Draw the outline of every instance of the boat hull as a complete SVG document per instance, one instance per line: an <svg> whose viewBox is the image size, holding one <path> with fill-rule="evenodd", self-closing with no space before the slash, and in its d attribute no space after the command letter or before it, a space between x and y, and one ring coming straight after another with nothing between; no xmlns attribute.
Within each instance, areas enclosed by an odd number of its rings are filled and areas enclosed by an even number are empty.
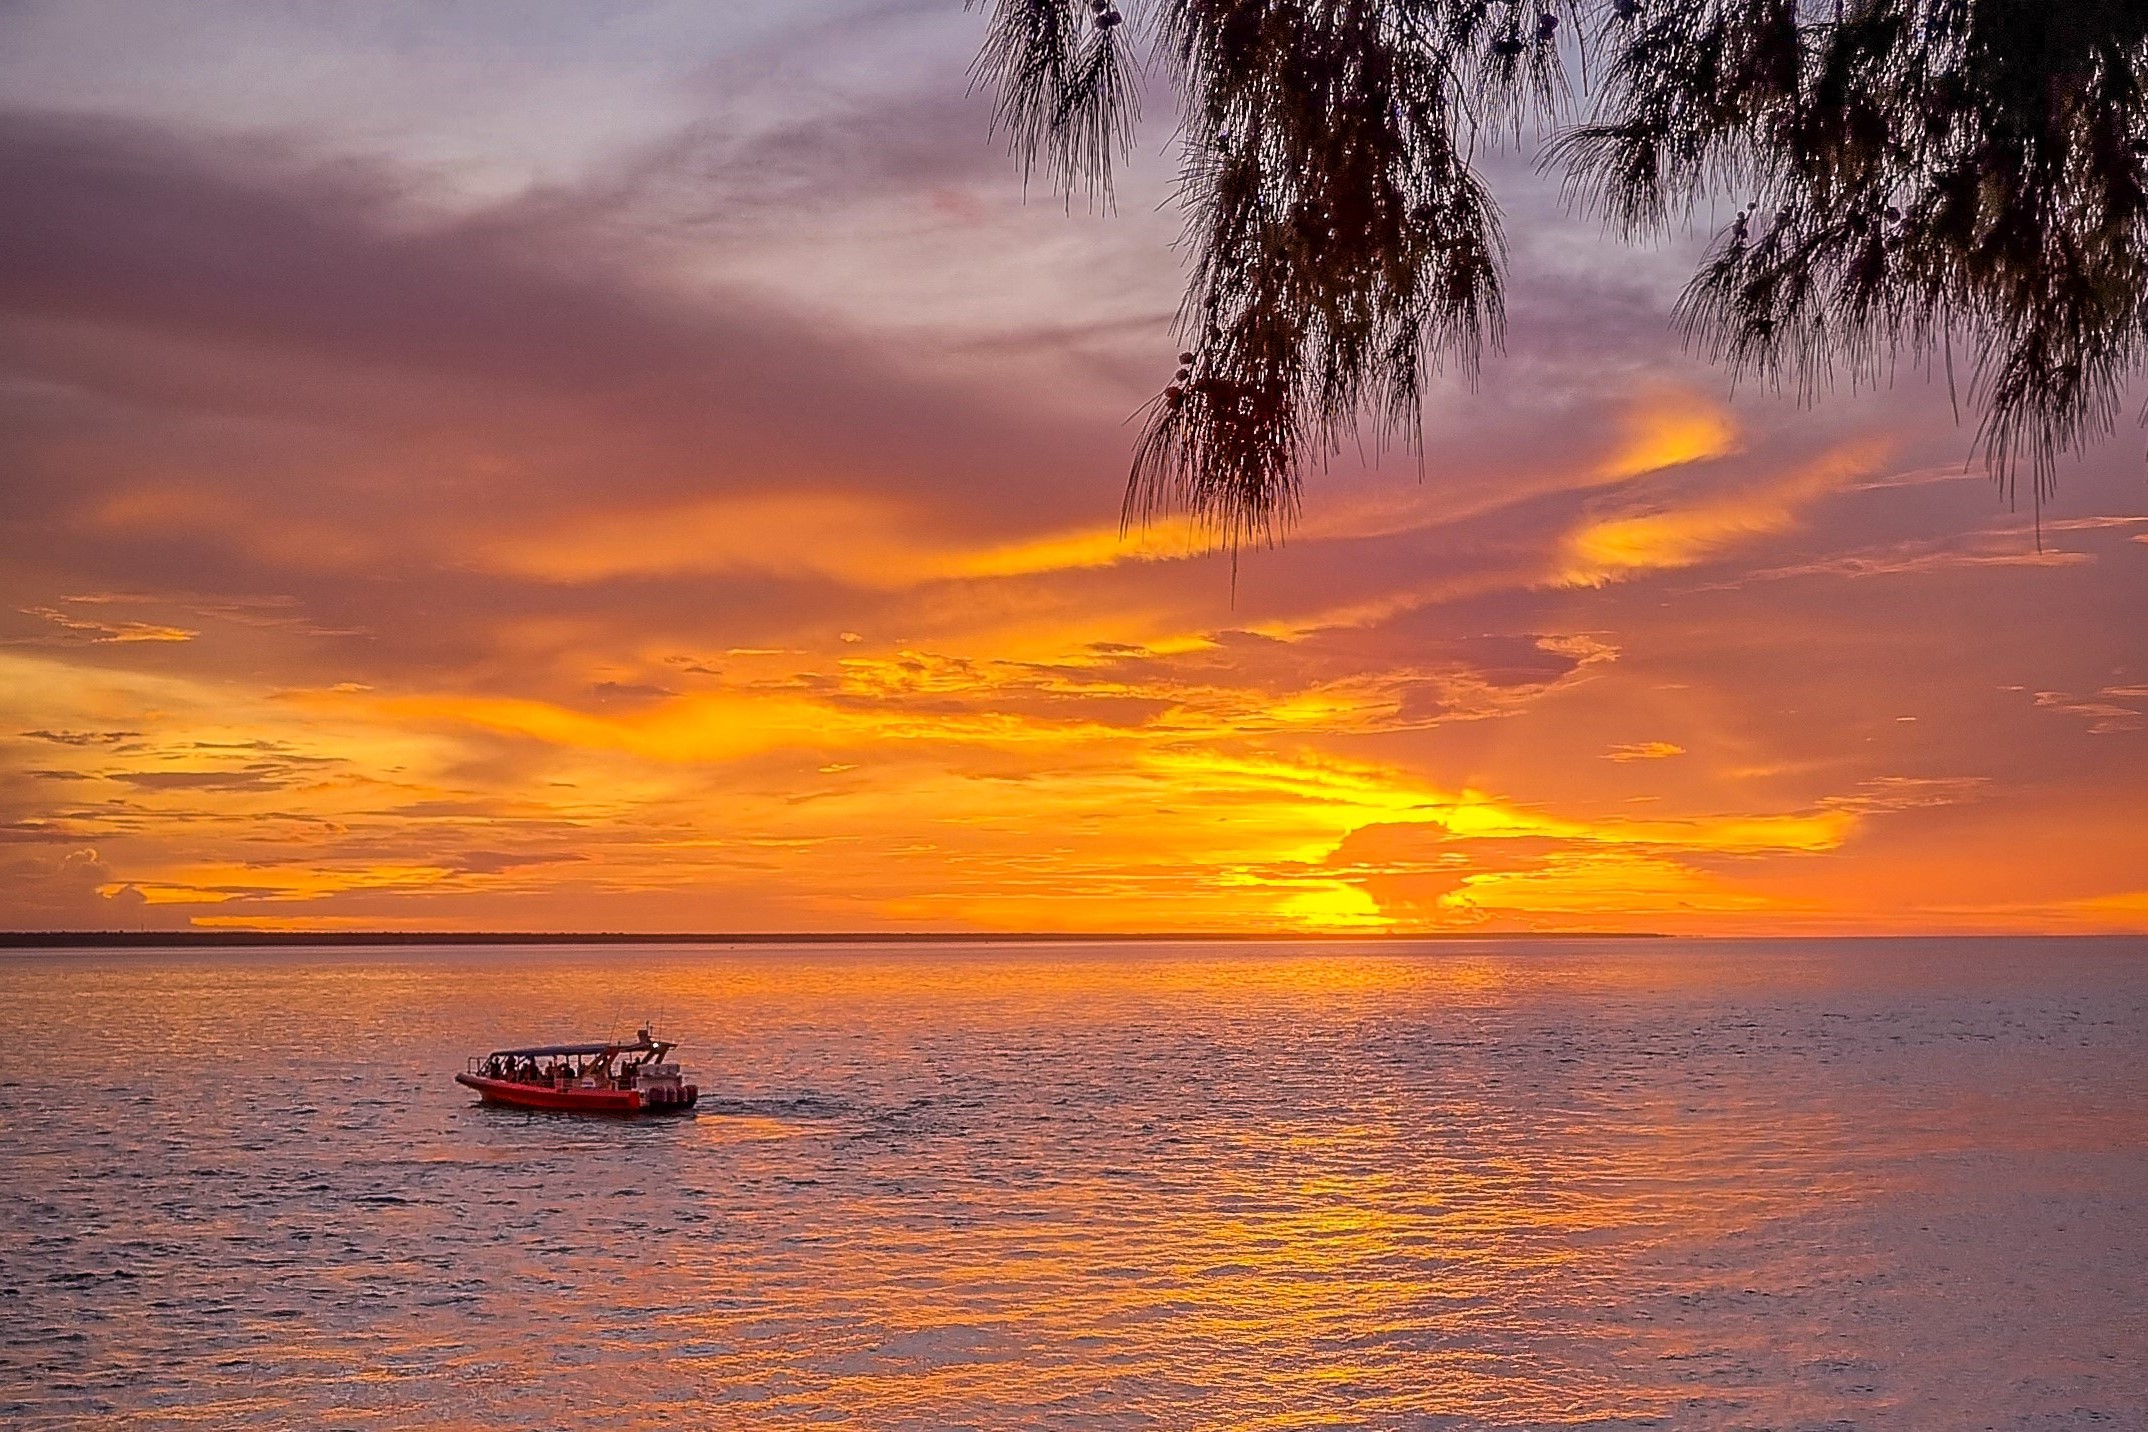
<svg viewBox="0 0 2148 1432"><path fill-rule="evenodd" d="M482 1075L458 1072L456 1081L476 1091L484 1103L549 1111L620 1115L684 1112L695 1104L698 1092L694 1085L681 1086L676 1101L649 1097L649 1091L637 1090L567 1088L488 1078Z"/></svg>

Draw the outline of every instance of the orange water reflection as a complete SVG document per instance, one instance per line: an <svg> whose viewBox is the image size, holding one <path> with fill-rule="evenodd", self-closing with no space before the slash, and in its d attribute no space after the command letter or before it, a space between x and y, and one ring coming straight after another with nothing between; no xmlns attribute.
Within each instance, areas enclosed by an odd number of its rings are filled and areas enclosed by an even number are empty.
<svg viewBox="0 0 2148 1432"><path fill-rule="evenodd" d="M36 1392L10 1415L132 1424L562 1425L601 1405L633 1420L726 1426L1448 1427L1934 1425L2046 1405L2115 1409L2139 1393L2137 1292L2148 1268L2126 1221L2148 1146L2148 965L2138 947L1601 944L1378 949L1348 947L684 950L88 956L0 964L8 1037L65 1028L54 1062L5 1084L20 1156L7 1176L17 1337L3 1366ZM466 1052L515 1038L621 1027L660 1014L708 1090L699 1118L622 1125L478 1110L445 1077Z"/></svg>

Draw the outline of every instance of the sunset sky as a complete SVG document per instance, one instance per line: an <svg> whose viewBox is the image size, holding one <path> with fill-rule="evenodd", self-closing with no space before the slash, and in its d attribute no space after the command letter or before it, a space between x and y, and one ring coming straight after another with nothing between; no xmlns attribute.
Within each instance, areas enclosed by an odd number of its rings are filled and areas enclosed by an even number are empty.
<svg viewBox="0 0 2148 1432"><path fill-rule="evenodd" d="M1742 389L1680 351L1668 315L1701 241L1634 249L1567 215L1526 151L1493 159L1513 252L1508 349L1431 401L1425 454L1349 452L1314 477L1287 543L1229 559L1177 524L1119 532L1131 413L1170 378L1179 287L1168 94L1156 92L1116 213L1073 211L1023 183L966 76L983 20L956 1L284 5L17 0L0 23L0 926L629 930L1659 930L1679 933L2148 930L2148 464L2133 410L2033 519L1974 467L1942 373L1814 402Z"/></svg>

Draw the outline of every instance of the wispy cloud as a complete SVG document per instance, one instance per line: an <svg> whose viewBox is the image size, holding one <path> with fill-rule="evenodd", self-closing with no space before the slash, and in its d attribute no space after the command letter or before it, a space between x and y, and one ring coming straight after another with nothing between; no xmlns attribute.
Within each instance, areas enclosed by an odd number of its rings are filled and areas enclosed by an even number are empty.
<svg viewBox="0 0 2148 1432"><path fill-rule="evenodd" d="M840 490L751 494L703 501L671 509L576 519L540 533L491 538L479 549L478 562L499 571L543 581L588 583L626 577L744 572L774 576L817 577L871 589L906 588L933 582L1009 578L1201 555L1213 548L1188 522L1167 522L1130 530L1111 525L992 541L961 540L930 533L922 514L896 503Z"/></svg>
<svg viewBox="0 0 2148 1432"><path fill-rule="evenodd" d="M25 614L41 618L60 629L63 640L99 643L181 642L192 640L199 635L198 631L160 624L137 621L105 621L79 615L56 607L39 606L21 608Z"/></svg>
<svg viewBox="0 0 2148 1432"><path fill-rule="evenodd" d="M1823 457L1743 489L1678 500L1640 510L1615 511L1591 518L1565 537L1559 583L1572 586L1597 586L1647 572L1693 566L1793 526L1804 507L1883 463L1888 445L1881 440L1864 440L1840 446Z"/></svg>
<svg viewBox="0 0 2148 1432"><path fill-rule="evenodd" d="M1674 743L1663 741L1647 741L1614 745L1604 753L1606 758L1618 762L1660 760L1685 754L1685 748Z"/></svg>

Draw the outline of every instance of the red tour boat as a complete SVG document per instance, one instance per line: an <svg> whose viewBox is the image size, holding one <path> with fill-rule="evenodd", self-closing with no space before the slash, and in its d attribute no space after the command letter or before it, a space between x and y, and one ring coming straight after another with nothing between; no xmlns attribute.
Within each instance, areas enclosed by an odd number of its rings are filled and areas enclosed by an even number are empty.
<svg viewBox="0 0 2148 1432"><path fill-rule="evenodd" d="M638 1031L635 1041L548 1046L494 1051L482 1059L472 1058L466 1071L455 1075L456 1081L476 1091L483 1102L536 1109L618 1114L684 1111L693 1107L698 1097L697 1085L683 1082L679 1065L666 1061L675 1043L654 1039L647 1028Z"/></svg>

